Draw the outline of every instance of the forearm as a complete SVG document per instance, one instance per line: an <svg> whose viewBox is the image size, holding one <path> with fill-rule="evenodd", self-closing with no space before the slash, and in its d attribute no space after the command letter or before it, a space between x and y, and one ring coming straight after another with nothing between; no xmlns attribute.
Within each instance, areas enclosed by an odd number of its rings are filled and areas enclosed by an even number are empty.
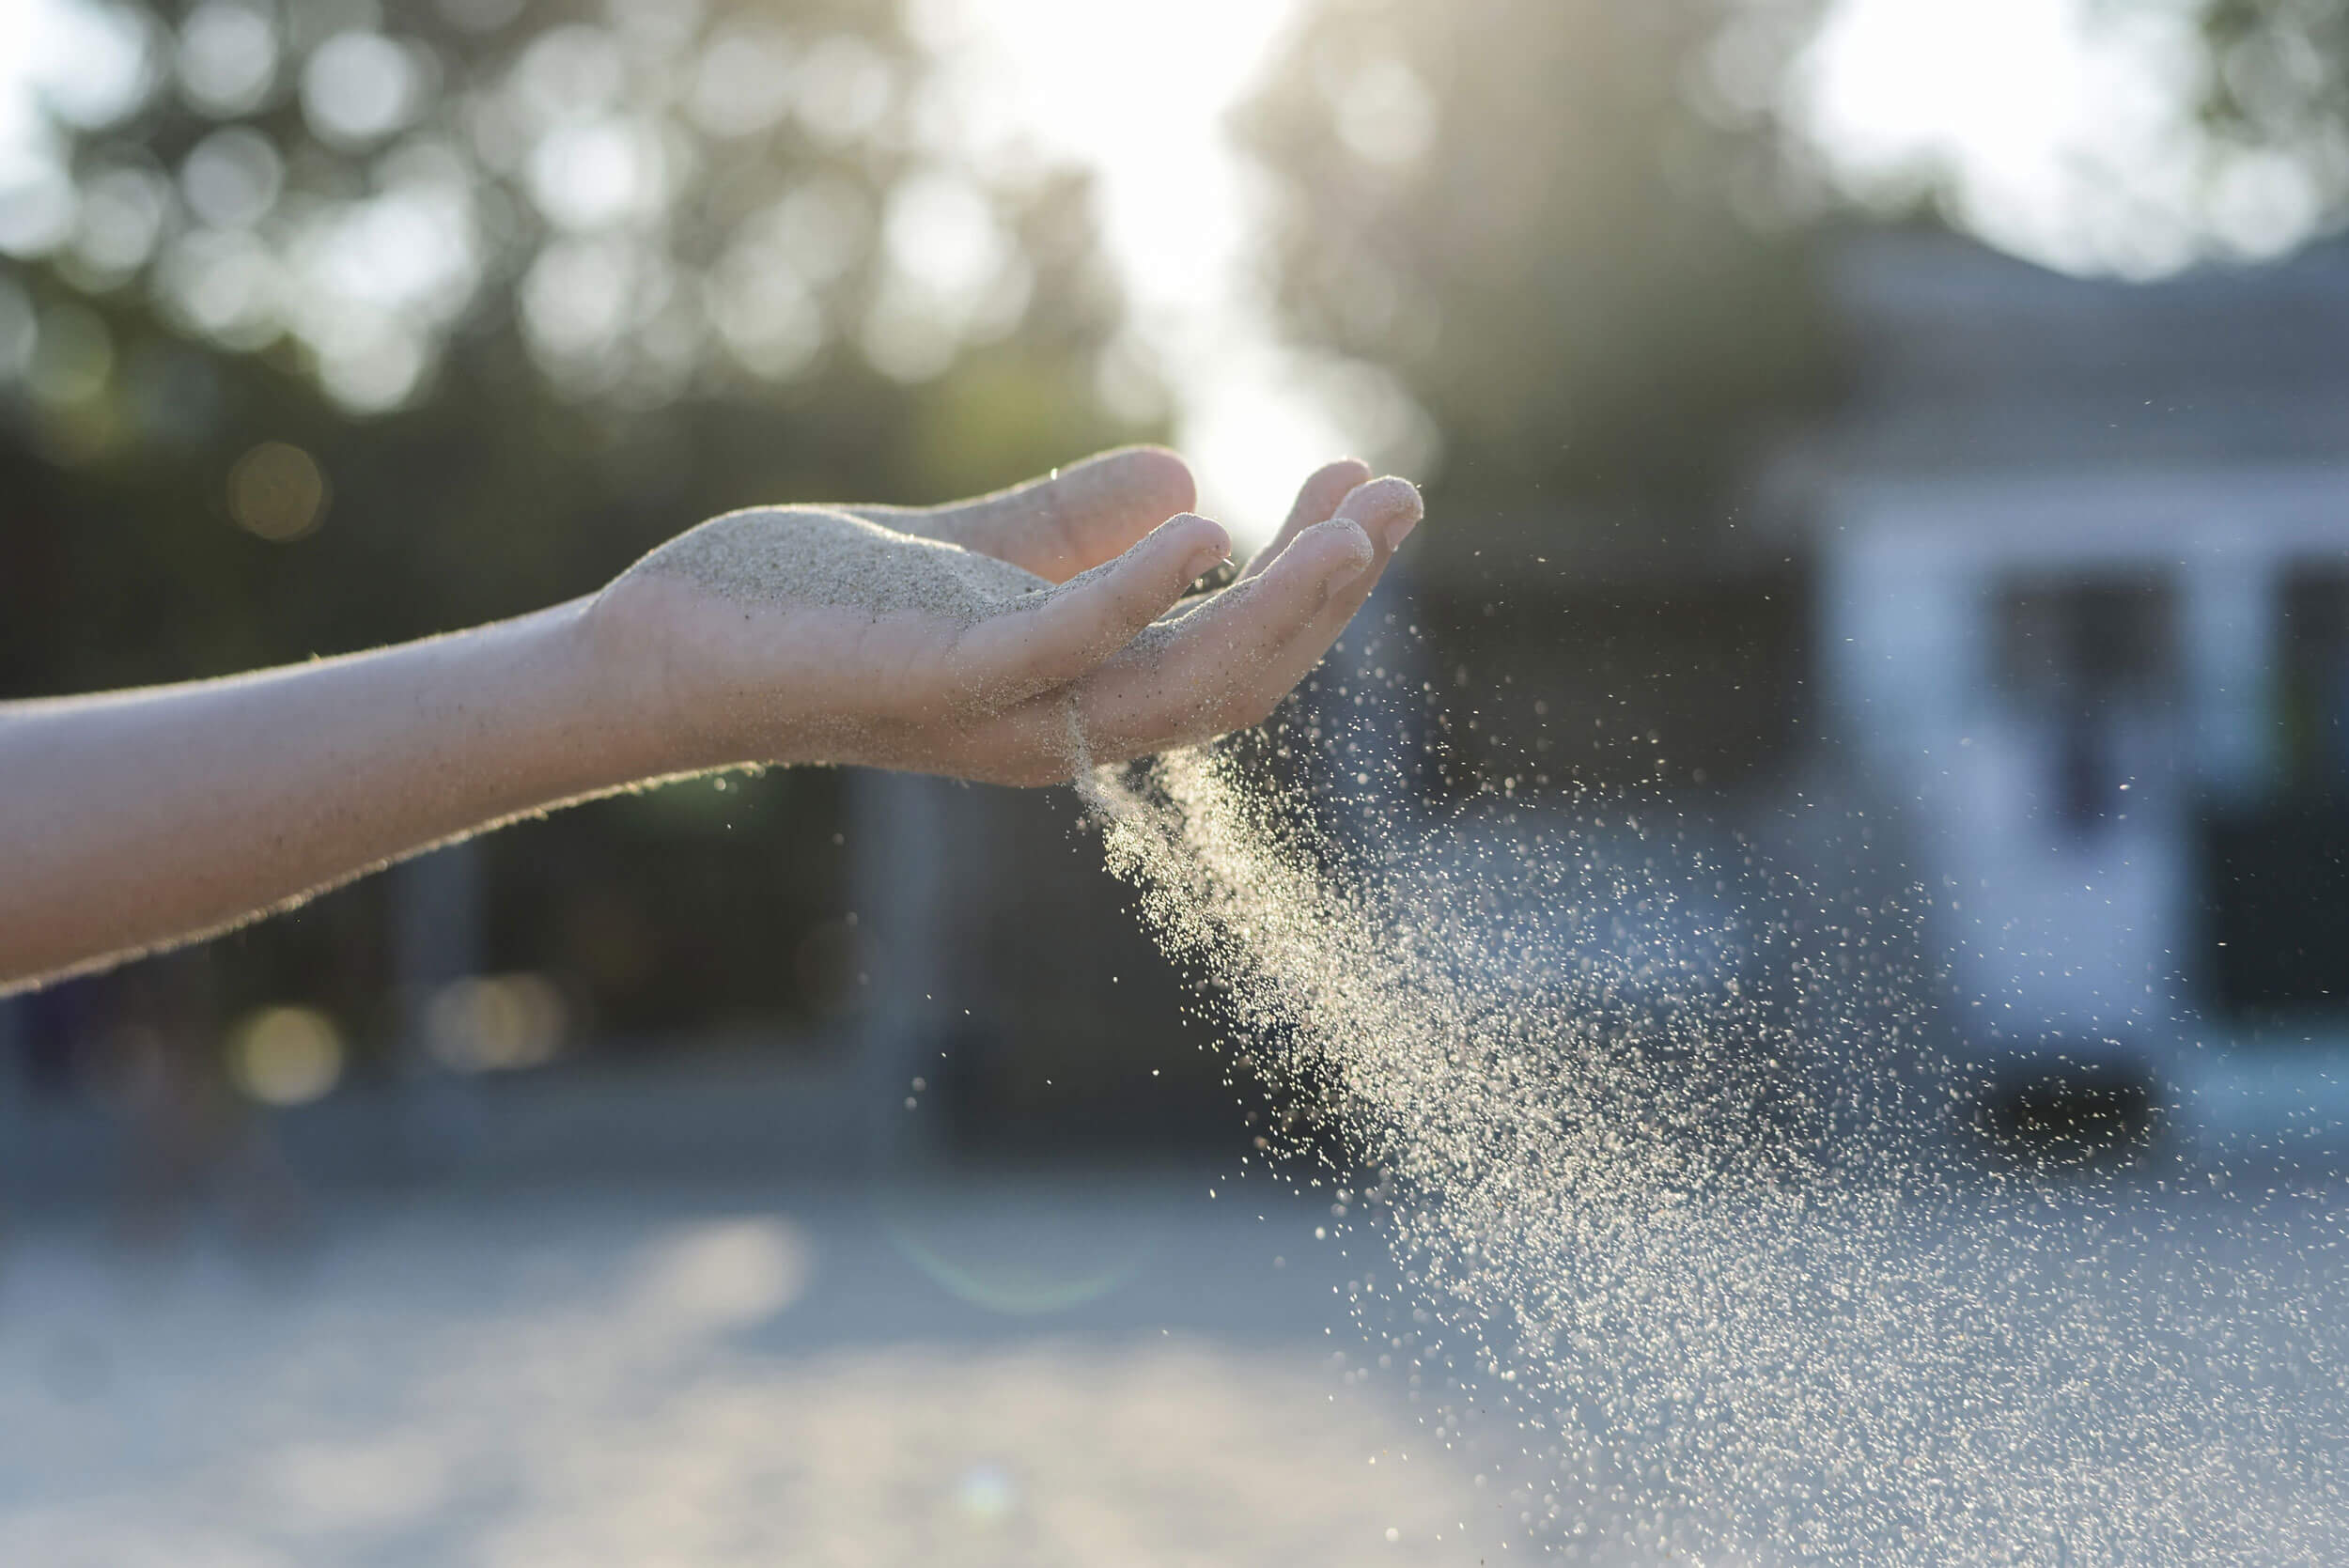
<svg viewBox="0 0 2349 1568"><path fill-rule="evenodd" d="M444 637L227 679L85 698L0 705L0 990L226 927L412 852L515 816L674 769L645 715L657 711L657 694L617 688L592 651L583 601Z"/></svg>

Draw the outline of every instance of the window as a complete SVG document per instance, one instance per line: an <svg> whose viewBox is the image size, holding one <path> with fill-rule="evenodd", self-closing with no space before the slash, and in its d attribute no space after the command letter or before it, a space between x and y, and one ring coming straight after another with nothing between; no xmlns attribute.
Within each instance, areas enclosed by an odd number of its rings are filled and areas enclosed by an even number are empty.
<svg viewBox="0 0 2349 1568"><path fill-rule="evenodd" d="M2121 727L2129 716L2168 706L2174 692L2177 672L2175 592L2166 579L2152 573L2116 573L2097 578L2013 582L2000 598L1999 652L2000 686L2044 728L2047 781L2044 795L2060 822L2083 833L2105 823L2129 770L2123 762Z"/></svg>

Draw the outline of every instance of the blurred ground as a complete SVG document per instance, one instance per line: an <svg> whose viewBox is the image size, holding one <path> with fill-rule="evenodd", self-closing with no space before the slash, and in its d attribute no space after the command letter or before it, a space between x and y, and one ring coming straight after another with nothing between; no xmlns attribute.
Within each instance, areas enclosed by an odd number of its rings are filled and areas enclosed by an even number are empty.
<svg viewBox="0 0 2349 1568"><path fill-rule="evenodd" d="M771 1183L600 1197L574 1189L334 1201L311 1217L316 1241L255 1250L207 1226L133 1241L97 1213L30 1218L14 1228L0 1270L0 1562L115 1568L294 1564L1023 1563L1276 1564L1472 1561L1455 1529L1477 1497L1466 1470L1418 1452L1406 1389L1353 1380L1360 1346L1333 1293L1348 1266L1334 1242L1315 1245L1306 1204L1259 1178L1239 1201L1212 1172L1158 1176L798 1189Z"/></svg>
<svg viewBox="0 0 2349 1568"><path fill-rule="evenodd" d="M198 1211L174 1230L86 1203L19 1211L0 1250L0 1562L58 1568L679 1564L1440 1564L1517 1560L1542 1547L1517 1531L1549 1515L1562 1541L1654 1540L1519 1452L1528 1436L1473 1388L1463 1396L1363 1339L1346 1311L1351 1281L1384 1260L1377 1236L1315 1238L1330 1196L1203 1168L1104 1174L1060 1168L1038 1174L947 1172L891 1184L738 1177L666 1186L450 1185L406 1196L321 1195L296 1229L257 1244L227 1211ZM2254 1340L2259 1305L2326 1315L2342 1308L2330 1249L2344 1191L2336 1179L2245 1204L2208 1187L2151 1178L2051 1194L2036 1224L2046 1240L2008 1255L2019 1312L2066 1300L2122 1335L2121 1356L2193 1279L2219 1287ZM2288 1377L2260 1394L2266 1416L2206 1435L2271 1467L2254 1506L2277 1522L2319 1507L2335 1391ZM1988 1188L1944 1217L2004 1247ZM1617 1547L1584 1560L1614 1563L1686 1560L1668 1548Z"/></svg>

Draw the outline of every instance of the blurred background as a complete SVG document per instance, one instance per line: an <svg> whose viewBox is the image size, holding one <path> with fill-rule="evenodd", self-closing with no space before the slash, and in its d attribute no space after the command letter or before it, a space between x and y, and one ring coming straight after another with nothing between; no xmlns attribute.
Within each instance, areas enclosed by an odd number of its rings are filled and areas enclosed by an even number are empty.
<svg viewBox="0 0 2349 1568"><path fill-rule="evenodd" d="M1315 764L1432 834L1487 798L1585 825L1658 807L1868 911L1920 889L1886 958L1965 1086L1950 1135L1983 1159L2333 1160L2349 978L2349 9L2318 0L1199 0L1181 8L1057 0L0 0L0 697L197 677L431 633L584 594L684 525L755 501L951 499L1124 440L1168 440L1192 458L1209 512L1261 538L1303 472L1340 450L1425 478L1431 522L1292 722L1311 727L1370 672L1387 706ZM28 1561L1349 1560L1375 1550L1454 1561L1473 1465L1363 1466L1413 1427L1404 1388L1368 1393L1324 1191L1230 1185L1268 1106L1132 919L1069 798L812 769L700 780L574 810L415 861L220 941L0 1003L0 1392L12 1412L0 1556Z"/></svg>

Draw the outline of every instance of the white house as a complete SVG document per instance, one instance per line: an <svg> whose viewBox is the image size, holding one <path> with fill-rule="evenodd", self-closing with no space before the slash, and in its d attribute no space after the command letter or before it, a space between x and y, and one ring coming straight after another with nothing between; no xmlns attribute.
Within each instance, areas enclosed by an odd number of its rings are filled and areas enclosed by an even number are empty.
<svg viewBox="0 0 2349 1568"><path fill-rule="evenodd" d="M1902 818L1910 867L1928 890L1925 945L1955 987L1961 1049L1997 1074L2138 1085L2217 1141L2331 1119L2333 1063L2349 1061L2349 886L2339 870L2349 799L2349 256L2326 251L2278 268L2205 272L2153 286L2070 280L1947 240L1884 236L1847 252L1835 284L1859 369L1846 414L1806 458L1815 661L1827 730L1848 764Z"/></svg>

